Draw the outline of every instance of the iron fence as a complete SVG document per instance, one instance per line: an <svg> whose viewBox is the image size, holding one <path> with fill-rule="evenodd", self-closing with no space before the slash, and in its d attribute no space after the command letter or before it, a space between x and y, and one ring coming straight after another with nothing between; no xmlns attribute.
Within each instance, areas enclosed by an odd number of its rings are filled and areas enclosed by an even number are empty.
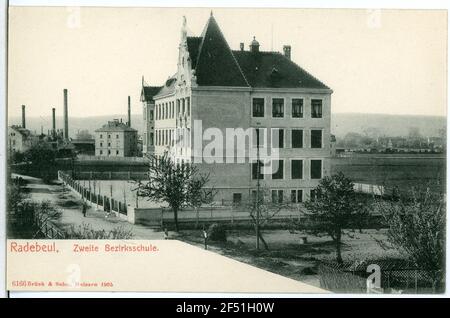
<svg viewBox="0 0 450 318"><path fill-rule="evenodd" d="M62 171L58 171L58 177L62 182L80 195L84 199L96 205L102 206L104 211L109 212L113 211L127 216L127 204L113 198L109 198L100 194L94 193L92 192L92 188L85 187L78 181Z"/></svg>
<svg viewBox="0 0 450 318"><path fill-rule="evenodd" d="M403 260L366 260L358 262L345 262L341 264L334 262L322 262L319 266L318 271L321 287L335 292L346 293L364 293L376 291L386 293L433 293L440 292L443 288L442 283L435 286L432 278L437 273L437 269L425 269L419 268L409 261ZM374 278L379 273L379 286L374 289ZM374 266L380 270L375 274Z"/></svg>

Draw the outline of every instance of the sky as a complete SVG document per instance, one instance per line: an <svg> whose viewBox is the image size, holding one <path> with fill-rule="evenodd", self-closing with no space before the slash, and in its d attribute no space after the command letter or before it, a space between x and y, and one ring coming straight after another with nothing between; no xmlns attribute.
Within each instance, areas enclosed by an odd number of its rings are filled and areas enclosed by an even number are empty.
<svg viewBox="0 0 450 318"><path fill-rule="evenodd" d="M56 108L57 116L62 115L64 87L69 90L69 115L78 117L127 113L127 95L131 96L133 114L142 114L142 107L139 101L142 75L149 85L162 85L168 77L175 74L183 16L186 16L189 35L200 35L211 12L210 8L133 8L59 7L10 7L9 16L8 59L8 116L20 116L22 103L27 106L27 116L50 116L52 107ZM244 42L246 50L254 35L264 51L282 51L283 44L292 46L292 60L333 89L331 108L333 113L373 113L446 116L447 102L447 13L443 10L362 10L336 9L238 9L214 8L213 13L231 49L239 49L239 42Z"/></svg>

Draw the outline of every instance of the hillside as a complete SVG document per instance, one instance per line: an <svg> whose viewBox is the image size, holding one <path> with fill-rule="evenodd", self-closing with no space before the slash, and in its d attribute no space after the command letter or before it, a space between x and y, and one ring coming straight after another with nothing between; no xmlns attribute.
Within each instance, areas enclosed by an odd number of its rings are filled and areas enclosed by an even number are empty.
<svg viewBox="0 0 450 318"><path fill-rule="evenodd" d="M446 128L446 117L432 116L397 115L375 114L344 113L332 114L331 132L339 138L350 132L364 133L366 131L377 131L380 135L395 136L404 136L408 134L410 128L417 128L422 136L438 136L440 129ZM100 127L108 121L117 118L121 118L126 122L126 115L119 115L84 117L71 117L69 124L70 136L75 136L78 130L88 130L92 133L96 129ZM27 118L27 127L33 131L36 130L39 134L42 124L44 132L51 128L51 116L44 116L42 117L33 117ZM136 129L141 133L143 120L141 114L132 115L132 127ZM20 124L20 117L12 117L9 124ZM57 117L57 128L62 128L63 124L62 117Z"/></svg>
<svg viewBox="0 0 450 318"><path fill-rule="evenodd" d="M410 129L414 128L418 129L421 135L426 136L439 136L439 130L446 128L447 121L446 117L436 116L402 115L370 114L349 113L339 113L335 114L332 114L331 131L339 138L350 132L354 132L363 134L366 131L377 132L382 136L404 136L408 135Z"/></svg>

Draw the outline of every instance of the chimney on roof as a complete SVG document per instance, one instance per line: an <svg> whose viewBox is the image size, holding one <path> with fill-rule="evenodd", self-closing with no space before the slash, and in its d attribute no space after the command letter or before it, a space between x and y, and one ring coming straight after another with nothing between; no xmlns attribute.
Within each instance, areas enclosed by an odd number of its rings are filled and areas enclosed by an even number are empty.
<svg viewBox="0 0 450 318"><path fill-rule="evenodd" d="M25 113L25 105L22 105L22 128L26 128Z"/></svg>
<svg viewBox="0 0 450 318"><path fill-rule="evenodd" d="M289 45L284 45L283 48L284 56L290 60L291 58L291 46Z"/></svg>
<svg viewBox="0 0 450 318"><path fill-rule="evenodd" d="M69 140L68 123L68 93L67 89L65 89L63 90L64 94L64 115L63 113L64 121L64 138L65 140Z"/></svg>
<svg viewBox="0 0 450 318"><path fill-rule="evenodd" d="M55 112L55 108L52 108L52 135L55 136L56 134L56 123Z"/></svg>
<svg viewBox="0 0 450 318"><path fill-rule="evenodd" d="M258 41L256 40L255 36L254 36L252 41L250 45L250 51L254 53L259 52L259 46L260 46Z"/></svg>
<svg viewBox="0 0 450 318"><path fill-rule="evenodd" d="M130 128L131 126L131 103L130 96L128 96L128 123L127 123Z"/></svg>
<svg viewBox="0 0 450 318"><path fill-rule="evenodd" d="M240 45L240 51L244 51L244 43L241 42Z"/></svg>

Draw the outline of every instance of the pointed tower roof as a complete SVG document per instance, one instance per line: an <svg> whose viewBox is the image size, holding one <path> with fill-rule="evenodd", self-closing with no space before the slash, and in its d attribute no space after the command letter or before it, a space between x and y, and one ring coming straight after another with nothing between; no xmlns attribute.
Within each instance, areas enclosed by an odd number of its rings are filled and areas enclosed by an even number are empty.
<svg viewBox="0 0 450 318"><path fill-rule="evenodd" d="M219 86L250 87L240 67L222 33L213 15L211 15L203 31L197 57L192 57L196 63L195 67L197 80L197 84L201 86Z"/></svg>

